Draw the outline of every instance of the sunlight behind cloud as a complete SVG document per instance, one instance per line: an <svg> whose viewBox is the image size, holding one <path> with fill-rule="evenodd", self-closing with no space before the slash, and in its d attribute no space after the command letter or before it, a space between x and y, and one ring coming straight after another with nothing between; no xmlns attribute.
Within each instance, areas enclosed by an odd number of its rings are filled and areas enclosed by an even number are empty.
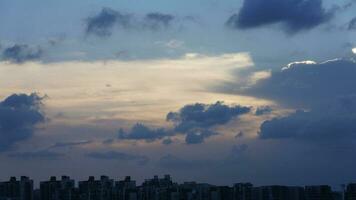
<svg viewBox="0 0 356 200"><path fill-rule="evenodd" d="M208 90L209 87L220 82L232 80L231 70L253 66L253 62L248 53L238 53L213 56L197 54L190 54L178 59L168 59L125 61L87 62L65 62L48 64L44 63L27 63L20 66L3 62L0 69L1 87L0 91L3 96L15 92L26 92L37 91L50 97L47 103L48 107L53 113L58 112L68 113L75 120L109 119L116 118L132 120L162 120L167 112L180 107L186 103L204 102L209 103L223 100L227 102L243 104L253 104L253 98L241 97L234 95L217 94Z"/></svg>

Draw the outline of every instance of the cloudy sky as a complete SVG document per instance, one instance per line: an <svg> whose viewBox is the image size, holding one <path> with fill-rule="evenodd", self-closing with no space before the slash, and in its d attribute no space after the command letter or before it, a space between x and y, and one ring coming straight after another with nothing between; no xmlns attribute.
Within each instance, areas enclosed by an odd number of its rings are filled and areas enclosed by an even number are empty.
<svg viewBox="0 0 356 200"><path fill-rule="evenodd" d="M78 179L105 174L117 178L129 175L139 181L151 176L169 173L178 181L195 181L221 184L248 181L258 184L327 184L336 185L356 180L355 168L356 136L356 1L352 0L153 0L65 0L59 1L37 0L0 0L0 180L13 176L27 175L38 180L45 180L51 175L66 174Z"/></svg>

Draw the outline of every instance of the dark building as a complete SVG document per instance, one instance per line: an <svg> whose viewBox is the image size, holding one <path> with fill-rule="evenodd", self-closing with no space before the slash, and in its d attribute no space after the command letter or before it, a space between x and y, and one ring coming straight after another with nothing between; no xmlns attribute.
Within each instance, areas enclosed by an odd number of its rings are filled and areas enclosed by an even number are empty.
<svg viewBox="0 0 356 200"><path fill-rule="evenodd" d="M252 196L253 186L251 183L236 183L238 184L234 184L233 189L233 200L252 200Z"/></svg>
<svg viewBox="0 0 356 200"><path fill-rule="evenodd" d="M352 184L348 184L346 188L345 195L345 200L356 200L356 183L350 183Z"/></svg>
<svg viewBox="0 0 356 200"><path fill-rule="evenodd" d="M3 182L0 183L0 199L13 200L32 200L33 198L33 180L30 180L28 177L22 176L20 180L18 180L14 177L11 177L9 181Z"/></svg>
<svg viewBox="0 0 356 200"><path fill-rule="evenodd" d="M75 187L75 181L71 179L67 176L63 176L62 175L61 180L57 180L55 176L51 177L49 181L44 181L40 183L40 196L41 200L73 200L78 199L78 192L76 188Z"/></svg>
<svg viewBox="0 0 356 200"><path fill-rule="evenodd" d="M138 198L138 191L136 187L136 182L132 180L130 176L126 176L124 180L119 181L115 182L114 195L115 200L137 200Z"/></svg>
<svg viewBox="0 0 356 200"><path fill-rule="evenodd" d="M331 187L326 185L322 185L320 186L306 186L305 189L305 194L306 200L333 200L333 193Z"/></svg>
<svg viewBox="0 0 356 200"><path fill-rule="evenodd" d="M83 200L112 200L114 197L114 181L108 177L106 176L101 176L100 180L95 180L94 176L90 176L88 180L89 181L83 181L79 182L79 187L80 199Z"/></svg>
<svg viewBox="0 0 356 200"><path fill-rule="evenodd" d="M274 185L276 186L265 186L253 188L252 199L253 200L305 200L304 190L302 187L298 187L282 186Z"/></svg>

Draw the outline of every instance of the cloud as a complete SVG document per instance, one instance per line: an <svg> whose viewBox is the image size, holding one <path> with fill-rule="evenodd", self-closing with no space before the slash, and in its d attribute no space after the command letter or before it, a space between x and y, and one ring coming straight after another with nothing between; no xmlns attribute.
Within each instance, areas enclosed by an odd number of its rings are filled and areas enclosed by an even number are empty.
<svg viewBox="0 0 356 200"><path fill-rule="evenodd" d="M56 148L72 147L76 146L80 146L92 143L92 141L86 140L82 141L68 142L58 142L49 147L49 149Z"/></svg>
<svg viewBox="0 0 356 200"><path fill-rule="evenodd" d="M240 105L232 106L225 105L223 102L217 102L213 104L204 104L198 103L190 105L186 105L177 112L172 112L168 113L166 118L167 120L175 123L175 131L180 132L187 132L194 129L199 128L207 129L214 126L218 125L222 125L227 123L234 118L235 118L248 113L251 111L251 107L241 106Z"/></svg>
<svg viewBox="0 0 356 200"><path fill-rule="evenodd" d="M54 160L58 159L65 156L64 155L64 154L59 153L45 150L40 150L42 151L28 152L21 152L9 154L8 156L13 158L29 160L27 159L32 159L49 160Z"/></svg>
<svg viewBox="0 0 356 200"><path fill-rule="evenodd" d="M258 107L255 112L255 115L258 116L259 116L271 113L273 110L270 106L261 106L263 107Z"/></svg>
<svg viewBox="0 0 356 200"><path fill-rule="evenodd" d="M244 132L241 131L235 135L235 139L241 138L245 135Z"/></svg>
<svg viewBox="0 0 356 200"><path fill-rule="evenodd" d="M356 75L356 62L351 59L336 59L320 63L312 62L296 62L289 65L282 70L273 72L270 78L264 79L257 83L243 92L247 94L258 97L274 100L284 105L296 107L308 108L324 104L337 97L347 96L351 94L356 94L356 87L353 86L356 84L355 73Z"/></svg>
<svg viewBox="0 0 356 200"><path fill-rule="evenodd" d="M167 138L163 140L162 139L162 144L167 145L169 145L173 143L173 140L171 138Z"/></svg>
<svg viewBox="0 0 356 200"><path fill-rule="evenodd" d="M140 18L138 15L128 14L123 13L110 8L103 8L100 12L93 16L86 19L86 33L94 35L101 37L106 37L111 36L115 28L121 28L127 30L149 30L156 31L160 30L165 29L171 26L173 21L175 20L175 16L168 14L161 13L157 12L147 13L144 17Z"/></svg>
<svg viewBox="0 0 356 200"><path fill-rule="evenodd" d="M173 15L155 12L153 13L148 13L145 17L144 22L144 26L152 30L156 30L169 27L175 18Z"/></svg>
<svg viewBox="0 0 356 200"><path fill-rule="evenodd" d="M219 133L204 129L202 130L197 130L189 131L186 136L185 141L188 144L199 144L203 143L205 139L215 135L218 135Z"/></svg>
<svg viewBox="0 0 356 200"><path fill-rule="evenodd" d="M26 140L32 136L36 128L36 126L45 121L45 115L42 109L42 103L43 97L38 96L35 92L29 95L25 94L14 94L8 97L0 103L0 151L4 151L9 149L16 143L20 141Z"/></svg>
<svg viewBox="0 0 356 200"><path fill-rule="evenodd" d="M340 142L348 142L356 140L356 127L354 122L356 119L356 90L355 86L356 65L355 61L351 59L336 59L320 63L309 61L291 63L280 71L273 72L270 78L262 80L249 89L250 94L261 97L271 99L294 108L301 108L286 116L275 117L262 123L260 127L259 138L264 139L294 139L306 141L339 143Z"/></svg>
<svg viewBox="0 0 356 200"><path fill-rule="evenodd" d="M231 16L227 21L227 25L233 28L244 29L254 28L277 23L284 25L285 29L288 33L294 33L304 30L311 29L331 19L333 15L333 12L325 10L322 6L322 0L274 0L270 1L260 0L244 0L242 7L238 13Z"/></svg>
<svg viewBox="0 0 356 200"><path fill-rule="evenodd" d="M333 104L317 109L315 108L310 111L305 111L299 110L287 116L276 118L263 122L260 128L259 137L262 139L293 139L313 141L318 142L329 141L333 143L337 143L341 141L347 142L356 141L356 124L354 123L356 119L355 111L356 111L356 97L346 97Z"/></svg>
<svg viewBox="0 0 356 200"><path fill-rule="evenodd" d="M348 26L348 30L356 30L356 17L354 18L350 21Z"/></svg>
<svg viewBox="0 0 356 200"><path fill-rule="evenodd" d="M150 128L145 125L137 123L132 127L130 131L119 130L118 139L125 140L143 140L150 142L162 139L168 136L181 135L185 135L185 142L188 144L198 144L203 143L205 139L215 135L220 134L209 129L218 125L224 125L233 119L250 112L252 107L240 106L241 105L231 106L226 105L222 102L217 102L213 104L204 104L198 103L184 106L177 112L171 112L166 115L166 120L174 123L174 127L170 129L159 128L155 129Z"/></svg>
<svg viewBox="0 0 356 200"><path fill-rule="evenodd" d="M138 163L136 164L142 165L147 164L145 163L149 162L149 158L145 156L133 154L123 153L125 152L112 151L108 151L106 152L94 152L87 154L87 156L93 158L103 160L109 160L128 161L134 161Z"/></svg>
<svg viewBox="0 0 356 200"><path fill-rule="evenodd" d="M172 134L162 128L158 129L152 129L142 124L137 123L137 124L134 125L129 132L126 132L122 129L119 130L118 138L120 139L131 140L140 140L153 141L159 139L161 139L166 136Z"/></svg>
<svg viewBox="0 0 356 200"><path fill-rule="evenodd" d="M38 47L37 48L33 48L27 45L23 44L14 44L16 45L6 48L2 53L2 60L9 61L15 63L23 63L29 61L33 61L38 60L42 57L43 53L42 49Z"/></svg>
<svg viewBox="0 0 356 200"><path fill-rule="evenodd" d="M111 35L112 33L112 29L116 26L118 26L122 28L127 28L131 25L132 16L128 14L123 14L119 12L109 8L103 8L98 14L92 17L89 17L86 21L86 32L87 34L91 34L102 37L106 37Z"/></svg>

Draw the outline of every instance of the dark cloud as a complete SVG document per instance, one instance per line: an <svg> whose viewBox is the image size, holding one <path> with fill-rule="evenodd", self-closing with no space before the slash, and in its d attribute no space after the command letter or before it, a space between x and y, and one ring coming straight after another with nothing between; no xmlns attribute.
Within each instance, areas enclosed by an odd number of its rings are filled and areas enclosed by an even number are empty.
<svg viewBox="0 0 356 200"><path fill-rule="evenodd" d="M355 113L356 109L356 97L346 97L325 107L311 109L311 111L305 111L299 110L287 116L276 118L266 121L261 125L259 135L260 139L288 139L286 138L321 142L327 142L329 141L335 143L342 141L347 142L356 141L356 124L354 123L356 119Z"/></svg>
<svg viewBox="0 0 356 200"><path fill-rule="evenodd" d="M193 130L197 128L207 129L214 126L218 125L222 125L227 123L232 120L232 119L248 113L251 111L251 107L247 107L238 105L234 106L229 106L222 103L224 102L217 102L214 104L204 104L198 103L191 105L187 105L185 106L177 112L172 112L168 113L166 119L175 123L175 131L180 132L187 132Z"/></svg>
<svg viewBox="0 0 356 200"><path fill-rule="evenodd" d="M120 139L131 140L140 140L153 141L159 139L161 139L166 136L172 134L170 131L166 131L166 130L162 128L158 129L152 129L142 124L140 124L138 123L133 126L130 131L126 132L122 129L119 130L118 138Z"/></svg>
<svg viewBox="0 0 356 200"><path fill-rule="evenodd" d="M171 26L175 18L173 15L156 12L147 14L142 18L138 17L138 15L126 14L120 12L109 8L103 8L97 15L90 17L86 20L86 33L94 35L101 37L106 37L111 36L115 28L119 28L127 30L149 30L156 31L160 30L165 29Z"/></svg>
<svg viewBox="0 0 356 200"><path fill-rule="evenodd" d="M33 61L38 60L42 57L43 53L42 49L38 47L36 48L34 48L24 44L16 44L16 45L6 48L2 53L2 59L6 61L9 61L15 63L23 63L27 61Z"/></svg>
<svg viewBox="0 0 356 200"><path fill-rule="evenodd" d="M86 140L85 141L81 141L69 142L58 142L49 147L50 148L62 148L69 147L80 146L92 143L92 141Z"/></svg>
<svg viewBox="0 0 356 200"><path fill-rule="evenodd" d="M355 114L356 110L356 90L355 86L356 64L354 60L340 59L320 63L306 62L302 62L291 64L281 71L272 73L271 77L259 82L249 90L250 94L261 97L272 99L280 103L299 108L305 108L308 110L298 110L293 113L283 117L279 117L263 122L260 128L259 137L262 139L294 139L321 142L328 142L335 143L352 141L356 139L356 126L354 122L356 118Z"/></svg>
<svg viewBox="0 0 356 200"><path fill-rule="evenodd" d="M198 144L204 142L205 139L218 134L218 133L209 129L217 125L223 125L227 123L231 120L240 116L248 113L251 111L251 107L246 107L238 105L234 106L229 106L222 103L224 102L217 102L214 104L204 104L198 103L191 105L187 105L185 106L177 112L169 112L166 117L167 121L173 122L175 126L171 129L165 129L161 128L157 129L152 129L142 124L137 124L132 127L130 131L119 130L118 138L126 140L144 140L149 142L162 139L168 136L173 136L178 134L186 136L185 140L187 144Z"/></svg>
<svg viewBox="0 0 356 200"><path fill-rule="evenodd" d="M123 14L119 12L109 8L103 8L100 13L92 17L89 17L86 21L86 32L87 34L91 34L102 37L106 37L111 35L112 31L115 26L118 26L122 28L127 28L131 26L131 24L132 16L128 14Z"/></svg>
<svg viewBox="0 0 356 200"><path fill-rule="evenodd" d="M256 117L257 116L261 116L262 115L271 113L273 110L270 106L261 106L263 107L258 107L255 112Z"/></svg>
<svg viewBox="0 0 356 200"><path fill-rule="evenodd" d="M215 135L218 135L219 133L212 131L204 129L202 130L197 130L189 131L186 136L185 140L187 144L198 144L203 143L205 139Z"/></svg>
<svg viewBox="0 0 356 200"><path fill-rule="evenodd" d="M32 136L37 125L45 121L45 116L42 110L41 106L43 98L39 96L35 93L29 95L23 94L14 94L8 97L0 103L0 151L4 151L10 148L17 142L25 140Z"/></svg>
<svg viewBox="0 0 356 200"><path fill-rule="evenodd" d="M162 139L162 144L167 145L169 145L173 143L173 140L171 138L167 138L163 140Z"/></svg>
<svg viewBox="0 0 356 200"><path fill-rule="evenodd" d="M24 160L31 159L48 160L55 160L64 157L64 154L59 153L45 150L40 150L42 151L28 152L21 152L10 154L8 156L13 158L22 159L26 159Z"/></svg>
<svg viewBox="0 0 356 200"><path fill-rule="evenodd" d="M281 23L285 26L287 33L295 33L299 31L311 29L327 21L332 18L333 12L325 10L322 5L322 0L272 0L268 1L262 0L244 0L242 7L238 14L233 14L228 20L226 24L233 28L244 29L253 28L277 23Z"/></svg>
<svg viewBox="0 0 356 200"><path fill-rule="evenodd" d="M244 133L241 131L235 135L236 140L237 139L240 138L244 136Z"/></svg>
<svg viewBox="0 0 356 200"><path fill-rule="evenodd" d="M274 100L280 103L288 106L308 108L318 106L327 103L332 99L339 97L347 96L351 94L356 94L356 81L355 77L356 73L356 62L351 59L338 59L320 63L303 63L303 62L291 64L281 71L276 71L272 73L271 77L260 81L255 85L244 91L246 94L258 97Z"/></svg>
<svg viewBox="0 0 356 200"><path fill-rule="evenodd" d="M149 158L145 156L141 155L130 154L122 152L113 151L109 151L107 152L94 152L87 154L87 156L93 158L103 160L109 160L128 161L132 161L137 162L137 164L143 165L149 162Z"/></svg>
<svg viewBox="0 0 356 200"><path fill-rule="evenodd" d="M160 13L155 12L157 13L148 13L145 17L144 22L144 26L147 28L154 30L156 30L169 27L175 18L173 15Z"/></svg>
<svg viewBox="0 0 356 200"><path fill-rule="evenodd" d="M349 22L348 29L351 30L356 30L356 17L354 18Z"/></svg>

